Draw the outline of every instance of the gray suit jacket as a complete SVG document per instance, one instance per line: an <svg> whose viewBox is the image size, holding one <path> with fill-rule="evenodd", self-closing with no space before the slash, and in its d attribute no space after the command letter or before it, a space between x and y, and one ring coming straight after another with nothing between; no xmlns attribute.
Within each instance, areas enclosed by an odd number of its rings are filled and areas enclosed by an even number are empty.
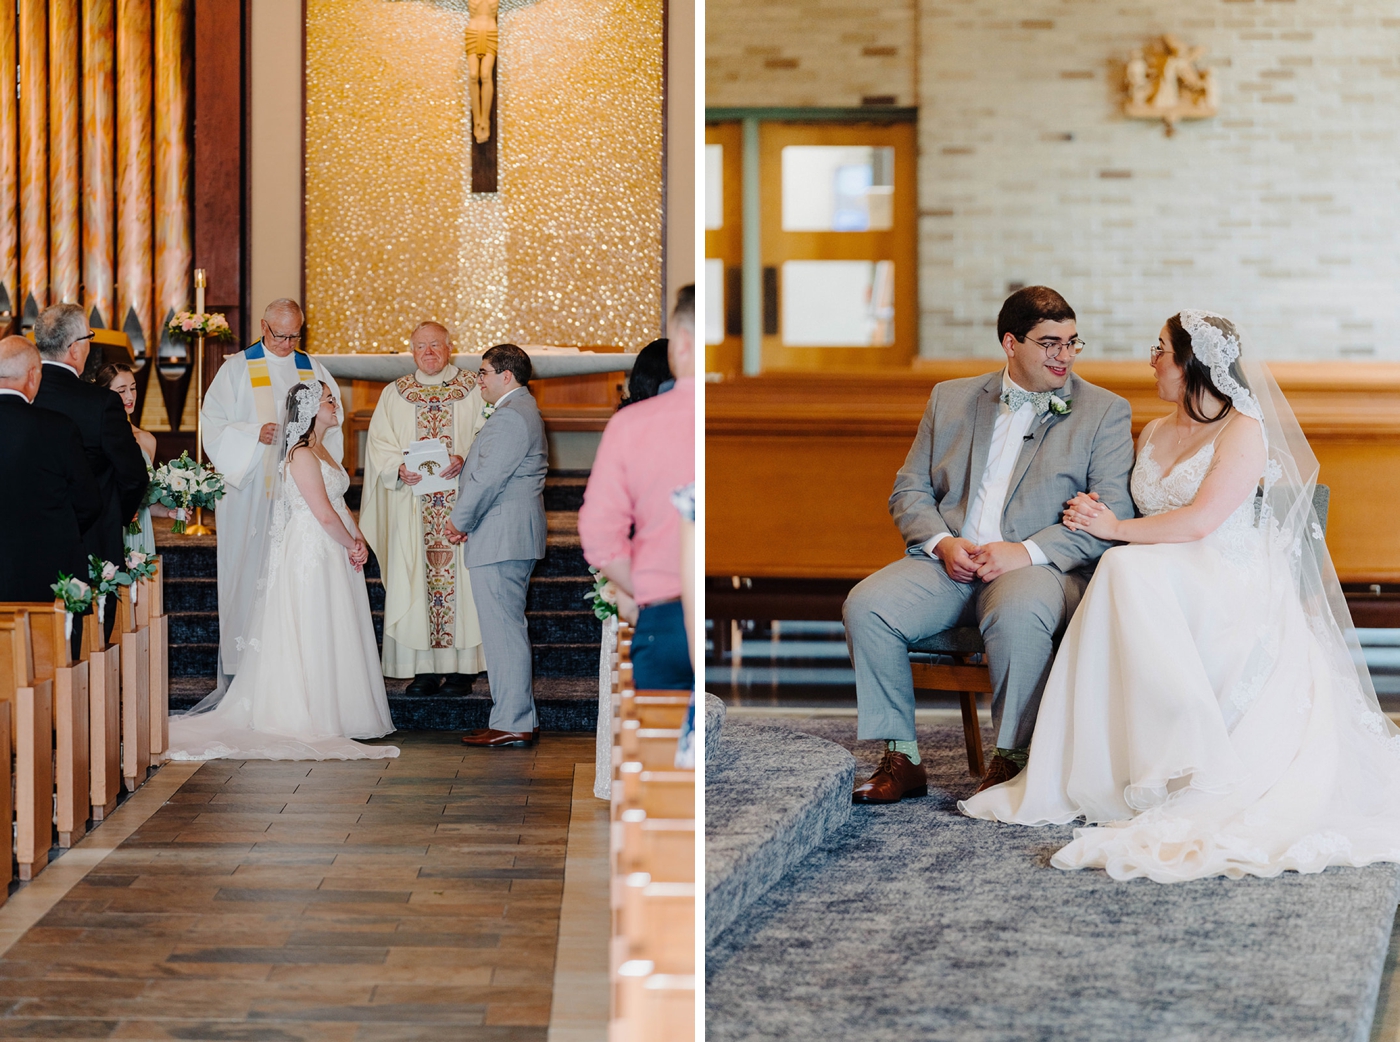
<svg viewBox="0 0 1400 1042"><path fill-rule="evenodd" d="M1060 396L1071 403L1067 416L1049 412L1033 424L1012 473L1000 528L1006 541L1033 540L1057 568L1066 572L1094 564L1110 544L1081 532L1071 532L1060 523L1062 507L1077 491L1095 491L1120 519L1135 515L1128 484L1134 457L1129 402L1072 374ZM920 553L923 545L940 532L960 535L970 502L980 486L987 462L1002 386L1002 372L939 383L934 387L916 438L897 477L888 507L911 553Z"/></svg>
<svg viewBox="0 0 1400 1042"><path fill-rule="evenodd" d="M539 410L527 387L511 394L500 408L494 411L473 441L459 479L459 490L450 522L468 537L464 561L468 568L510 560L538 560L546 554L546 519L543 494L547 465L546 432Z"/></svg>

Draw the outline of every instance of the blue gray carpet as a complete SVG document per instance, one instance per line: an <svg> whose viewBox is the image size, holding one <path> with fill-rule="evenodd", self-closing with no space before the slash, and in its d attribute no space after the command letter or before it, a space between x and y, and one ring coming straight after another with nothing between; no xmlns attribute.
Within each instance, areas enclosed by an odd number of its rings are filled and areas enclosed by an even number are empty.
<svg viewBox="0 0 1400 1042"><path fill-rule="evenodd" d="M855 761L844 748L822 739L782 727L757 727L744 723L726 723L717 750L706 762L706 939L711 942L812 851L823 844L850 818Z"/></svg>
<svg viewBox="0 0 1400 1042"><path fill-rule="evenodd" d="M1164 886L1147 881L1117 883L1099 872L1066 873L1049 867L1049 856L1070 837L1070 828L1029 829L961 818L953 805L975 787L966 772L960 727L919 727L921 747L930 775L930 797L885 807L855 807L846 826L755 903L708 949L707 1038L713 1042L860 1038L864 1042L931 1040L1329 1040L1362 1042L1368 1035L1400 886L1400 869L1386 865L1272 879L1219 880ZM868 773L878 753L874 743L856 743L854 718L806 719L794 725L856 751L859 777ZM781 769L767 763L763 769L781 780Z"/></svg>

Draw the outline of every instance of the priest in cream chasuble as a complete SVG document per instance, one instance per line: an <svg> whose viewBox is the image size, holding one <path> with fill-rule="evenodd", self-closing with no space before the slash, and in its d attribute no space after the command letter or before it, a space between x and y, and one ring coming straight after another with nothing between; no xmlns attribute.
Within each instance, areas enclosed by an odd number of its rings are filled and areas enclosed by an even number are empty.
<svg viewBox="0 0 1400 1042"><path fill-rule="evenodd" d="M475 675L485 670L481 635L462 546L448 542L445 527L456 501L456 479L476 432L485 421L484 406L475 375L450 364L451 342L447 331L436 323L423 323L410 337L417 371L383 388L369 427L360 526L379 563L385 591L382 661L385 676L414 679L407 693L420 695L468 693ZM452 479L452 489L419 495L414 488L416 475L405 466L404 450L426 438L442 441L450 463L438 476Z"/></svg>
<svg viewBox="0 0 1400 1042"><path fill-rule="evenodd" d="M282 450L280 443L288 390L296 383L321 380L332 390L340 420L344 416L338 384L321 363L300 350L302 313L296 302L284 299L268 305L261 324L262 338L247 349L224 360L202 402L203 447L207 458L226 480L227 492L216 508L219 627L219 686L222 690L237 671L242 649L250 636L248 632L268 551L268 538L273 505L280 490ZM325 432L324 445L334 460L343 459L342 429L338 424Z"/></svg>

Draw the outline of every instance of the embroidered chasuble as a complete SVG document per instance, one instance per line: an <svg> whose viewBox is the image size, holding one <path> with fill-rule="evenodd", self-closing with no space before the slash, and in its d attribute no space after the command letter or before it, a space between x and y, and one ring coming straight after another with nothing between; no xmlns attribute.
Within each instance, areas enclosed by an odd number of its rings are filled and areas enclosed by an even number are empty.
<svg viewBox="0 0 1400 1042"><path fill-rule="evenodd" d="M398 477L404 449L416 440L440 439L450 454L464 458L482 421L483 402L474 375L449 365L432 377L418 371L384 388L370 424L360 525L380 564L385 590L383 668L386 676L405 678L424 673L478 673L485 669L479 627L462 548L448 542L445 527L456 501L456 489L419 496Z"/></svg>
<svg viewBox="0 0 1400 1042"><path fill-rule="evenodd" d="M210 462L225 478L228 492L215 511L218 568L220 688L236 671L257 595L257 587L265 562L272 506L280 488L280 450L276 435L269 446L259 440L264 423L284 423L286 394L295 383L319 380L330 386L341 420L344 414L338 385L322 364L299 350L280 358L258 342L244 351L226 358L202 402L203 445ZM326 431L324 445L334 460L343 458L343 439L340 425Z"/></svg>

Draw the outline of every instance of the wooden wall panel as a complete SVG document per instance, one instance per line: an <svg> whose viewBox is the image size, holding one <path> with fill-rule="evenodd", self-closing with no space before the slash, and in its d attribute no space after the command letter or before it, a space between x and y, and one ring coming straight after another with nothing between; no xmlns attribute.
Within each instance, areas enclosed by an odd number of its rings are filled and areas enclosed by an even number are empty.
<svg viewBox="0 0 1400 1042"><path fill-rule="evenodd" d="M194 37L193 146L193 232L194 266L207 272L206 309L225 313L237 338L223 346L226 351L241 350L253 337L240 307L244 291L244 95L243 62L244 0L204 0L193 6ZM220 361L218 349L208 351L207 379L211 379Z"/></svg>
<svg viewBox="0 0 1400 1042"><path fill-rule="evenodd" d="M19 313L22 305L19 298L19 240L18 217L19 187L18 100L12 92L0 90L0 287L5 299L0 301L0 310L8 313ZM17 65L16 6L8 3L0 3L0 68L13 68ZM8 326L9 314L0 317L0 329Z"/></svg>
<svg viewBox="0 0 1400 1042"><path fill-rule="evenodd" d="M79 10L77 0L51 0L49 11L49 58L50 260L50 288L52 302L80 303L81 269L80 197L80 109Z"/></svg>
<svg viewBox="0 0 1400 1042"><path fill-rule="evenodd" d="M31 300L36 313L48 305L48 211L47 92L47 21L45 0L20 0L18 7L19 108L20 286L17 313L23 312Z"/></svg>
<svg viewBox="0 0 1400 1042"><path fill-rule="evenodd" d="M99 323L110 328L118 327L115 299L115 86L114 13L112 0L84 0L82 25L83 39L83 209L82 214L84 303L90 315L96 310Z"/></svg>
<svg viewBox="0 0 1400 1042"><path fill-rule="evenodd" d="M921 363L901 373L865 373L763 376L708 385L706 409L707 527L706 572L710 575L861 578L898 557L904 548L885 507L896 471L905 457L932 385L940 380L990 372L997 364L989 359ZM1320 480L1333 488L1327 542L1343 581L1400 582L1400 538L1391 519L1400 515L1400 365L1385 363L1280 363L1272 367L1320 461ZM1078 365L1079 374L1126 397L1134 407L1134 432L1169 408L1155 396L1150 369L1143 363L1094 362Z"/></svg>

